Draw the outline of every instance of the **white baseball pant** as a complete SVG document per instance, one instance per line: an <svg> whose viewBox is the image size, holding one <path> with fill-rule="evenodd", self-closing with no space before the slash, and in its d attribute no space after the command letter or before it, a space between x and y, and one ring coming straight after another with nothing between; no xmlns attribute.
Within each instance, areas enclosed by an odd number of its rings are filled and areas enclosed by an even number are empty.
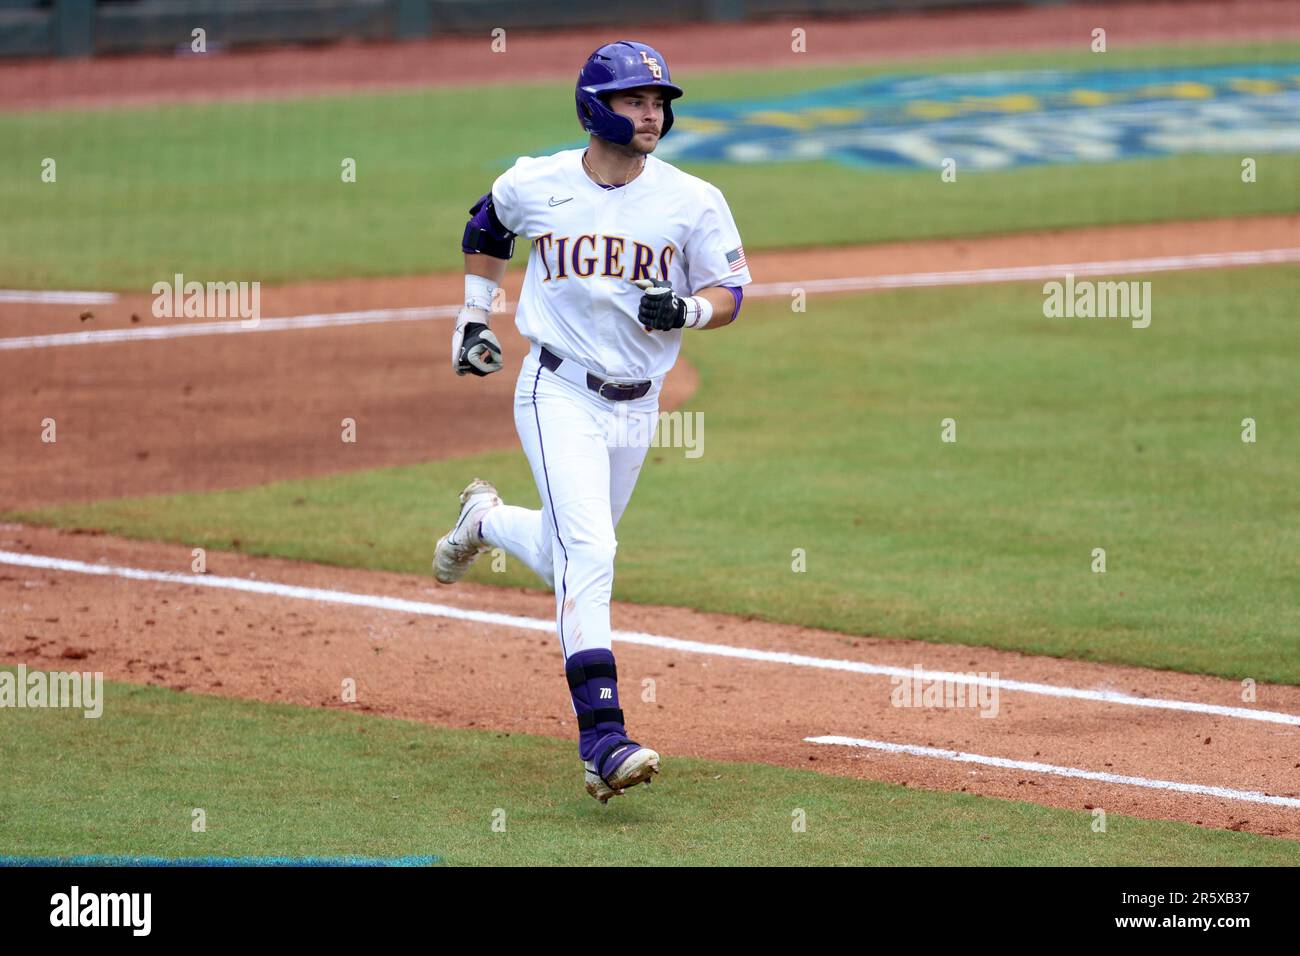
<svg viewBox="0 0 1300 956"><path fill-rule="evenodd" d="M581 650L611 649L610 601L617 544L615 528L629 501L657 424L661 379L640 400L612 401L541 366L535 344L524 362L516 386L514 407L516 428L542 501L541 511L505 505L490 510L480 526L483 539L523 561L556 592L557 630L564 659Z"/></svg>

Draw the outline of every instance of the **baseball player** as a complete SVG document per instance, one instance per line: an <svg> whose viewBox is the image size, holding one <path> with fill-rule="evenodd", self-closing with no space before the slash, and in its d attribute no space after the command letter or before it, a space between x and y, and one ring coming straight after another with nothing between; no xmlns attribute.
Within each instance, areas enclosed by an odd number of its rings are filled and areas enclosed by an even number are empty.
<svg viewBox="0 0 1300 956"><path fill-rule="evenodd" d="M514 392L515 424L541 499L540 511L504 505L492 484L476 478L461 494L459 520L436 544L434 572L443 584L461 579L480 552L499 546L531 567L556 593L558 635L577 723L587 792L602 803L659 772L659 754L629 738L619 700L609 612L616 546L615 528L629 500L657 423L660 388L678 353L684 331L720 328L736 320L750 276L736 224L719 189L650 155L675 122L671 102L682 95L659 52L640 42L621 41L603 46L588 58L575 84L578 119L590 136L586 148L518 159L471 208L462 243L465 260L465 300L452 337L452 363L456 373L483 376L502 370L501 344L489 327L489 312L518 235L532 243L516 317L517 328L530 344Z"/></svg>

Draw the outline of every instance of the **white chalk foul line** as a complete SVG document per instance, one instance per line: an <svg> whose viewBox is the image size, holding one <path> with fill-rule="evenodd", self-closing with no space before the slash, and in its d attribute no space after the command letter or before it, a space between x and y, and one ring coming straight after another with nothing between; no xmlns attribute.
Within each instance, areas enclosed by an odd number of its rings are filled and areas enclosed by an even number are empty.
<svg viewBox="0 0 1300 956"><path fill-rule="evenodd" d="M1264 248L1246 252L1200 252L1196 255L1162 256L1146 259L1118 259L1088 263L1061 263L982 269L962 269L956 272L907 272L890 276L851 276L843 278L813 278L804 282L766 282L745 287L745 295L788 295L798 288L810 293L846 293L876 289L922 289L926 287L957 285L984 285L993 282L1025 282L1033 280L1062 280L1067 272L1079 276L1123 276L1143 272L1178 272L1184 269L1218 269L1256 265L1275 265L1300 261L1300 248Z"/></svg>
<svg viewBox="0 0 1300 956"><path fill-rule="evenodd" d="M640 632L617 630L612 634L614 641L681 652L854 673L993 687L1008 691L1129 706L1196 713L1296 726L1300 726L1300 715L1172 699L1138 697L1120 693L929 670L708 643ZM83 562L47 556L0 551L0 564L140 580L175 583L363 607L546 632L554 631L554 621L469 609L393 597L307 587L250 579L156 571Z"/></svg>
<svg viewBox="0 0 1300 956"><path fill-rule="evenodd" d="M109 304L118 300L116 293L85 291L20 290L0 289L0 303L61 304Z"/></svg>
<svg viewBox="0 0 1300 956"><path fill-rule="evenodd" d="M828 735L804 738L805 742L816 744L855 747L1009 769L1115 784L1201 795L1292 808L1300 808L1300 799L1270 795L1258 792L1093 771L1036 762L1015 760L918 745L902 744L841 736Z"/></svg>
<svg viewBox="0 0 1300 956"><path fill-rule="evenodd" d="M0 338L0 350L10 350L93 344L252 332L267 332L435 319L453 317L459 312L460 305L414 308L365 310L335 313L324 313L287 317L261 319L247 327L239 320L200 322L159 326L147 326L18 337Z"/></svg>
<svg viewBox="0 0 1300 956"><path fill-rule="evenodd" d="M1258 250L1239 252L1200 252L1196 255L1162 256L1146 259L1118 259L1088 263L1061 263L982 269L961 269L955 272L909 272L888 276L851 276L843 278L814 278L805 282L766 282L745 287L745 295L788 295L797 289L812 293L845 293L875 289L921 289L925 287L952 285L983 285L992 282L1025 282L1033 280L1062 280L1067 272L1079 276L1121 276L1141 272L1177 272L1186 269L1217 269L1237 267L1241 265L1275 265L1300 261L1300 248L1262 248Z"/></svg>
<svg viewBox="0 0 1300 956"><path fill-rule="evenodd" d="M796 288L807 292L837 292L979 284L1019 281L1063 279L1066 273L1081 276L1111 275L1278 264L1300 261L1300 248L1275 249L1183 255L1116 260L988 268L984 269L836 278L790 282L756 284L746 287L746 295L762 296L787 296Z"/></svg>
<svg viewBox="0 0 1300 956"><path fill-rule="evenodd" d="M918 288L1063 278L1067 272L1079 276L1112 275L1300 262L1300 248L1277 249L982 269L850 277L758 284L746 286L746 295L760 298L786 296L797 288L809 292L843 292L898 288ZM245 326L241 321L214 321L120 329L98 330L20 337L0 338L0 351L252 332L267 332L455 317L460 309L458 305L400 309L378 309L261 319L257 324ZM110 295L98 293L48 293L52 295Z"/></svg>

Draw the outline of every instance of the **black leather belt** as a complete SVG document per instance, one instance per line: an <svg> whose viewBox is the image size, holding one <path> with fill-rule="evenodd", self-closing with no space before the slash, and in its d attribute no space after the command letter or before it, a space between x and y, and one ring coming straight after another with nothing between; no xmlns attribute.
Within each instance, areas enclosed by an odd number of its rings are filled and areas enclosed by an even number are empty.
<svg viewBox="0 0 1300 956"><path fill-rule="evenodd" d="M653 381L646 381L626 384L606 381L587 371L586 382L588 388L602 397L612 401L626 401L640 398L647 394L653 385ZM556 355L544 346L540 346L540 364L551 372L555 372L565 360Z"/></svg>

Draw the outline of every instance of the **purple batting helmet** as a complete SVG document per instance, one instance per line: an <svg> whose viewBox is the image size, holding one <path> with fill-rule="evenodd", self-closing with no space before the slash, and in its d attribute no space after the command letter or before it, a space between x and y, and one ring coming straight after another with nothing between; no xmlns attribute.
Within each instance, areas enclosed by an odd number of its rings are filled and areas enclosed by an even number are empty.
<svg viewBox="0 0 1300 956"><path fill-rule="evenodd" d="M672 83L666 61L653 47L634 41L619 41L601 47L589 57L579 74L575 91L578 118L586 131L603 139L622 145L630 143L634 133L633 122L609 109L605 98L611 93L645 87L661 88L665 97L663 125L659 135L666 135L674 122L671 100L683 95L682 89Z"/></svg>

